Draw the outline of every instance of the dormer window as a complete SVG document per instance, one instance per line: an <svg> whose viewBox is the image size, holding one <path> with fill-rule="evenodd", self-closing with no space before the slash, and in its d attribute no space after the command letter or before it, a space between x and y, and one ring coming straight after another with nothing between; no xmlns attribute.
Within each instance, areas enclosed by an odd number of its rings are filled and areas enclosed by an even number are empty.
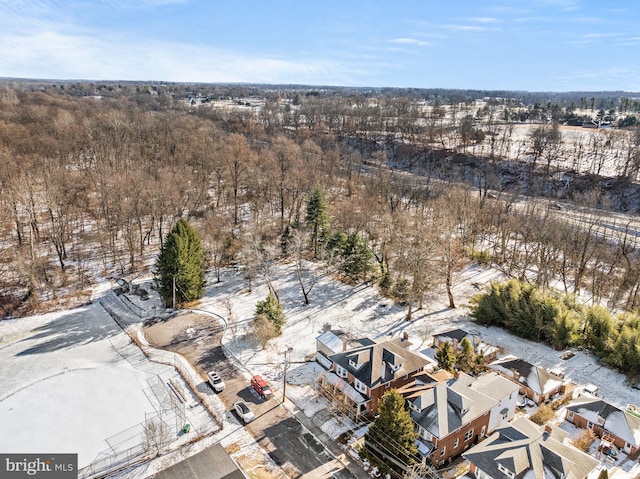
<svg viewBox="0 0 640 479"><path fill-rule="evenodd" d="M344 368L338 365L336 368L336 373L339 377L343 378L347 378L348 374L347 370Z"/></svg>
<svg viewBox="0 0 640 479"><path fill-rule="evenodd" d="M498 463L498 469L510 478L514 479L513 478L515 477L515 473L511 471L502 465L503 464Z"/></svg>
<svg viewBox="0 0 640 479"><path fill-rule="evenodd" d="M349 359L349 366L357 370L360 366L354 359Z"/></svg>

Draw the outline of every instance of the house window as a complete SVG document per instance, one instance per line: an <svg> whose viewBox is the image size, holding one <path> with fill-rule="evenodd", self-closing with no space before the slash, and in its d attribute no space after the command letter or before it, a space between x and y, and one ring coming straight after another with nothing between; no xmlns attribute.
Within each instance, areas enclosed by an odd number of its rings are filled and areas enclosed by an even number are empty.
<svg viewBox="0 0 640 479"><path fill-rule="evenodd" d="M442 448L440 452L441 457L445 456L446 452L446 446Z"/></svg>
<svg viewBox="0 0 640 479"><path fill-rule="evenodd" d="M388 383L385 383L385 388L388 388L386 389L390 388L390 382L386 382Z"/></svg>
<svg viewBox="0 0 640 479"><path fill-rule="evenodd" d="M464 441L466 442L470 440L473 436L474 431L473 429L469 429L471 430L467 431L464 437Z"/></svg>
<svg viewBox="0 0 640 479"><path fill-rule="evenodd" d="M483 425L482 429L481 430L480 436L484 436L485 434L486 428L487 427Z"/></svg>
<svg viewBox="0 0 640 479"><path fill-rule="evenodd" d="M502 465L503 464L498 463L498 469L509 477L512 478L516 477L515 476L515 473L511 471Z"/></svg>
<svg viewBox="0 0 640 479"><path fill-rule="evenodd" d="M403 379L406 380L407 380L409 375L407 375L409 374L405 375Z"/></svg>
<svg viewBox="0 0 640 479"><path fill-rule="evenodd" d="M574 411L569 410L567 414L567 420L571 422L573 422L574 415Z"/></svg>
<svg viewBox="0 0 640 479"><path fill-rule="evenodd" d="M593 423L589 421L587 425L587 428L593 430L594 428L594 423Z"/></svg>
<svg viewBox="0 0 640 479"><path fill-rule="evenodd" d="M432 441L433 437L431 433L426 430L422 428L420 428L421 435L424 439L428 441Z"/></svg>
<svg viewBox="0 0 640 479"><path fill-rule="evenodd" d="M347 371L347 370L340 366L337 366L336 371L336 373L339 377L346 378L348 374Z"/></svg>
<svg viewBox="0 0 640 479"><path fill-rule="evenodd" d="M455 438L457 439L455 440L453 448L456 449L458 447L459 443L459 438Z"/></svg>
<svg viewBox="0 0 640 479"><path fill-rule="evenodd" d="M366 394L366 390L367 390L366 386L360 381L356 379L354 383L355 389L360 392Z"/></svg>

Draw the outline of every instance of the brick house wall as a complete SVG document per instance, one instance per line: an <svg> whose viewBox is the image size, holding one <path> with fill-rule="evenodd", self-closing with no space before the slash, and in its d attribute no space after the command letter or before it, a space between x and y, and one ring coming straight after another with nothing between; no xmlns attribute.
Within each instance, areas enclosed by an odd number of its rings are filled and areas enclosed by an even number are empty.
<svg viewBox="0 0 640 479"><path fill-rule="evenodd" d="M591 429L598 437L602 438L606 434L610 436L613 440L613 444L622 451L625 451L626 441L620 438L611 432L604 429L596 423L591 423L593 427L589 428L589 421L575 412L573 412L573 416L571 420L568 415L572 412L567 410L567 420L576 426L582 429ZM633 456L640 451L638 447L631 446L629 454Z"/></svg>
<svg viewBox="0 0 640 479"><path fill-rule="evenodd" d="M429 458L434 466L438 466L442 465L451 458L458 456L482 439L482 435L486 433L489 425L490 413L488 410L486 413L472 421L470 424L465 425L459 430L441 439L433 438L432 442L434 443L435 449ZM468 434L468 440L464 440ZM444 455L442 453L444 448Z"/></svg>
<svg viewBox="0 0 640 479"><path fill-rule="evenodd" d="M365 405L367 412L371 414L377 413L378 408L378 404L384 394L391 389L396 389L409 383L412 381L412 376L422 370L418 370L410 373L395 380L390 381L388 386L385 384L380 385L372 389L366 386L366 391L364 393L355 386L356 377L349 371L347 371L347 377L343 379L362 394L370 398ZM332 370L337 376L338 364L334 363Z"/></svg>

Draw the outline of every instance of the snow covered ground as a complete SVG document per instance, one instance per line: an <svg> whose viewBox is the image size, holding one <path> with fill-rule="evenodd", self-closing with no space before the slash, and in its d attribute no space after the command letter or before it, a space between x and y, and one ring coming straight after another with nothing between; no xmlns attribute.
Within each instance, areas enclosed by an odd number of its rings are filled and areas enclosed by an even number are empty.
<svg viewBox="0 0 640 479"><path fill-rule="evenodd" d="M405 320L406 308L395 306L388 300L380 297L374 286L348 286L328 277L320 279L310 294L311 304L306 307L292 265L278 265L273 284L285 306L287 321L281 336L271 341L264 350L251 340L249 329L256 302L265 298L269 292L265 283L255 287L250 292L241 272L225 271L222 277L223 281L210 287L201 307L227 318L228 312L222 303L228 299L231 303L237 330L233 334L229 326L225 335L225 345L249 372L267 377L276 390L283 388L284 352L291 346L291 364L287 374L287 397L330 436L335 439L345 431L355 431L357 426L344 418L334 410L325 398L319 397L314 388L315 379L324 371L317 363L308 361L316 350L316 338L327 324L357 337L369 336L373 338L394 337L406 332L413 344L412 350L420 351L431 345L432 335L453 328L462 328L481 337L487 342L504 349L504 355L512 354L543 367L563 370L565 377L580 385L595 384L599 389L599 395L616 406L624 407L629 403L640 404L640 391L627 386L624 376L603 366L593 357L581 351L572 351L575 356L566 360L559 358L562 353L546 346L516 337L498 328L488 328L475 324L469 316L468 300L491 282L504 279L498 271L471 265L454 277L454 296L459 307L455 309L448 308L446 294L440 293L431 295L423 310L417 311L411 324ZM628 472L618 468L615 477L621 479L629 478ZM624 466L633 471L636 463L630 462Z"/></svg>
<svg viewBox="0 0 640 479"><path fill-rule="evenodd" d="M166 383L171 378L181 380L173 367L150 362L97 303L76 310L1 322L0 330L0 418L9 434L0 435L0 450L7 452L78 452L81 467L104 455L105 450L113 446L121 450L139 447L144 419L158 409L157 378ZM623 376L605 368L587 354L577 350L571 359L561 360L559 351L512 336L501 329L478 326L469 319L467 301L491 282L503 279L498 271L470 266L454 276L454 295L458 308L448 308L444 292L432 293L410 323L405 320L406 310L379 296L375 287L368 285L348 286L329 277L320 278L311 292L309 306L305 304L292 264L277 264L272 282L285 306L287 321L281 336L271 341L263 351L249 333L256 302L267 297L268 287L259 280L250 292L242 271L224 270L221 283L210 282L199 308L218 314L228 320L224 343L248 374L262 374L281 395L284 370L284 351L292 347L287 375L287 397L329 436L335 438L358 427L336 412L325 399L316 394L313 383L323 369L310 359L316 350L316 338L327 324L357 337L382 338L408 334L414 350L419 351L431 345L431 336L453 327L463 328L504 349L505 354L513 354L545 367L562 369L567 377L580 384L592 383L599 387L601 396L619 406L640 402L640 392L626 386ZM217 440L253 461L261 467L266 463L264 454L233 417L228 416L224 405L218 403L219 413L225 425L224 430L192 448L201 448ZM185 451L160 459L121 477L142 477L184 457ZM197 428L200 420L191 408L186 409L186 419ZM225 303L227 298L231 304L232 321ZM129 296L134 305L140 301L134 296Z"/></svg>
<svg viewBox="0 0 640 479"><path fill-rule="evenodd" d="M249 332L256 302L265 298L268 293L267 285L262 284L248 291L246 281L241 272L225 271L223 281L210 287L201 308L214 312L226 318L228 314L222 303L226 298L231 301L233 315L237 318L236 338L228 328L225 338L225 344L245 367L270 379L275 387L281 387L283 377L284 351L292 347L291 359L294 364L289 372L289 382L293 384L292 375L296 371L295 363L301 364L316 351L316 338L327 324L357 337L369 336L373 338L394 337L407 332L414 351L420 351L431 345L432 335L457 326L480 336L487 342L504 349L504 355L512 354L542 367L562 370L566 377L579 385L594 384L600 389L599 395L617 406L624 407L629 403L640 404L640 391L627 385L624 376L602 365L592 356L581 351L573 351L575 355L567 360L560 359L561 352L544 345L518 338L499 328L487 328L474 323L469 316L468 300L492 281L502 280L501 274L495 270L472 266L458 273L455 279L454 296L459 307L455 309L448 308L445 293L433 294L425 304L424 309L415 313L413 322L405 322L406 308L395 306L388 300L380 297L375 287L365 285L349 286L328 277L319 280L310 294L311 305L305 305L292 265L280 265L274 285L284 305L287 321L282 335L269 342L264 351L252 341ZM296 378L296 384L311 384L314 378L313 374L305 380Z"/></svg>
<svg viewBox="0 0 640 479"><path fill-rule="evenodd" d="M4 452L40 453L45 452L78 453L78 466L82 468L98 460L96 468L118 458L132 457L144 451L142 445L145 420L158 416L159 411L170 402L165 385L171 381L185 392L189 389L173 367L149 361L98 303L64 312L4 321L0 325L0 417L5 433L0 436L0 450ZM192 423L194 431L206 432L212 426L203 422L211 418L197 409L189 408L188 404L183 418L177 408L160 415L172 430L171 435L175 439L183 421ZM194 403L194 398L187 397L187 403Z"/></svg>

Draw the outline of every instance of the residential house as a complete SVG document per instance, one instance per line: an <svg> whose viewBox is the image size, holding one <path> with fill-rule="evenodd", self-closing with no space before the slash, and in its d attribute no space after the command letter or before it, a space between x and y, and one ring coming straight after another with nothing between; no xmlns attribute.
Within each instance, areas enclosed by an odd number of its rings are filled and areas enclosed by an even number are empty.
<svg viewBox="0 0 640 479"><path fill-rule="evenodd" d="M558 375L513 356L508 356L488 364L489 368L519 384L521 388L520 393L538 404L548 401L553 396L564 393L568 383Z"/></svg>
<svg viewBox="0 0 640 479"><path fill-rule="evenodd" d="M470 462L470 471L477 479L520 478L545 478L550 477L566 479L596 479L599 473L599 461L574 447L567 442L568 434L560 429L547 426L538 426L525 418L518 418L510 424L498 429L488 438L464 453L463 457Z"/></svg>
<svg viewBox="0 0 640 479"><path fill-rule="evenodd" d="M460 344L464 338L468 339L473 347L475 353L484 355L485 362L489 362L495 360L498 354L498 348L490 344L483 341L479 336L469 333L462 329L457 328L449 330L433 335L433 348L436 349L440 347L443 343L450 342L454 351L460 349Z"/></svg>
<svg viewBox="0 0 640 479"><path fill-rule="evenodd" d="M598 437L605 438L619 449L630 455L636 455L640 450L640 408L629 404L626 409L621 409L597 397L581 397L566 406L566 420L583 429L591 429Z"/></svg>
<svg viewBox="0 0 640 479"><path fill-rule="evenodd" d="M478 378L474 378L464 373L458 373L448 378L439 378L435 375L423 373L416 376L413 382L399 389L408 402L411 417L416 426L419 437L428 443L425 450L430 450L429 459L433 465L441 465L460 454L484 436L514 418L519 387L511 381L502 377L493 371Z"/></svg>
<svg viewBox="0 0 640 479"><path fill-rule="evenodd" d="M334 354L345 351L351 348L373 344L376 342L368 338L356 340L352 340L345 332L328 328L325 328L322 334L316 337L316 354L315 358L317 362L327 369L332 368L332 361L328 358Z"/></svg>
<svg viewBox="0 0 640 479"><path fill-rule="evenodd" d="M330 371L324 374L320 379L321 391L336 403L340 403L341 409L352 417L356 418L361 414L376 414L379 401L386 391L392 388L398 388L409 382L414 374L422 371L426 365L430 362L428 358L405 349L412 344L405 337L392 339L385 339L379 342L370 339L360 340L360 346L328 356L332 364Z"/></svg>

